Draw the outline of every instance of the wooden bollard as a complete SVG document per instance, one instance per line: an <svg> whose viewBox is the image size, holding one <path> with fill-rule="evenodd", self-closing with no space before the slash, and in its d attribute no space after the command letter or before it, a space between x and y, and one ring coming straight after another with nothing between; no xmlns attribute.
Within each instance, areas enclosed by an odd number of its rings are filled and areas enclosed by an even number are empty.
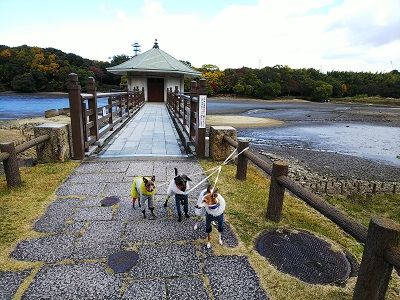
<svg viewBox="0 0 400 300"><path fill-rule="evenodd" d="M237 161L237 167L236 178L239 180L245 180L247 176L247 172L248 160L244 153L242 153L238 156ZM238 139L238 145L237 152L239 153L245 149L249 146L249 140L245 139Z"/></svg>
<svg viewBox="0 0 400 300"><path fill-rule="evenodd" d="M281 215L283 204L285 188L278 182L278 177L283 176L288 176L288 163L284 161L275 161L273 165L271 177L271 181L269 193L269 197L266 215L267 219L279 222L281 218Z"/></svg>
<svg viewBox="0 0 400 300"><path fill-rule="evenodd" d="M14 142L10 142L6 143L1 143L0 146L0 151L2 152L6 152L10 155L9 156L5 161L4 159L3 163L4 168L7 184L8 187L18 187L22 185L20 174L17 155L15 148Z"/></svg>
<svg viewBox="0 0 400 300"><path fill-rule="evenodd" d="M393 267L385 258L385 252L388 248L400 246L400 225L389 219L373 217L369 224L367 239L365 245L362 259L358 274L358 277L353 296L353 300L372 300L385 299L385 295L392 271Z"/></svg>

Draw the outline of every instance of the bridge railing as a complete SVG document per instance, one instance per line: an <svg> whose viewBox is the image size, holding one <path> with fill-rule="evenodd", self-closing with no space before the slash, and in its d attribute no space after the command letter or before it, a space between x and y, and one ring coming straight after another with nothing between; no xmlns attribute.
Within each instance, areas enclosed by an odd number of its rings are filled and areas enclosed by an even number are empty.
<svg viewBox="0 0 400 300"><path fill-rule="evenodd" d="M84 159L85 153L89 152L91 146L97 142L110 131L112 131L135 114L140 109L144 102L144 87L141 91L137 86L133 91L122 92L100 93L96 91L95 81L93 77L88 78L87 93L81 93L81 88L76 74L73 73L69 75L69 102L70 106L73 158L78 159ZM100 98L107 98L107 105L98 107L98 101Z"/></svg>
<svg viewBox="0 0 400 300"><path fill-rule="evenodd" d="M0 143L0 160L3 164L7 185L9 187L16 187L21 186L22 183L20 173L18 159L17 154L18 154L43 143L50 139L49 135L45 134L37 137L17 146L15 146L14 142Z"/></svg>
<svg viewBox="0 0 400 300"><path fill-rule="evenodd" d="M173 118L173 122L178 122L183 131L185 136L188 138L187 147L194 145L196 156L201 158L205 156L206 123L206 105L207 97L206 80L201 78L198 84L195 80L191 82L191 89L189 93L181 93L176 85L174 92L171 88L167 89L167 106Z"/></svg>
<svg viewBox="0 0 400 300"><path fill-rule="evenodd" d="M373 217L370 221L368 229L317 195L309 191L288 177L288 164L283 161L274 162L272 166L248 149L238 156L236 178L240 180L246 180L248 159L271 177L271 182L269 192L269 196L266 214L267 219L279 222L281 218L284 198L284 194L286 189L329 219L358 241L364 244L364 250L356 284L353 295L353 300L373 300L384 299L391 275L394 266L400 273L400 224L389 219L378 217ZM250 141L242 140L236 141L227 135L223 135L222 144L227 144L235 148L240 152L248 147Z"/></svg>

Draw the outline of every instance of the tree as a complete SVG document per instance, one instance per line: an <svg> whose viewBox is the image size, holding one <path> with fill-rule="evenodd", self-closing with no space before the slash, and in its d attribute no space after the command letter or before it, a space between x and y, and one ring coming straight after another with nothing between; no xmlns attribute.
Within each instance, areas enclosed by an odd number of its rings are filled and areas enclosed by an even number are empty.
<svg viewBox="0 0 400 300"><path fill-rule="evenodd" d="M112 66L114 66L118 65L127 61L132 58L130 56L123 54L119 54L121 55L116 55L112 57L110 64L110 68Z"/></svg>
<svg viewBox="0 0 400 300"><path fill-rule="evenodd" d="M311 99L315 101L319 101L328 100L328 99L332 94L333 89L332 85L322 81L319 81L315 82L311 97Z"/></svg>
<svg viewBox="0 0 400 300"><path fill-rule="evenodd" d="M24 73L24 74L15 76L11 83L13 90L21 92L34 92L36 91L35 82L31 73Z"/></svg>

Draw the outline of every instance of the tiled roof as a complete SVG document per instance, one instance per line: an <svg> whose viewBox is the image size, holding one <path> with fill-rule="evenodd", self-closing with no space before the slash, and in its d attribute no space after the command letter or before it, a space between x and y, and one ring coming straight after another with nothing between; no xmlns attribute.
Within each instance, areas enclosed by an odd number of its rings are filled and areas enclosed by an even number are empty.
<svg viewBox="0 0 400 300"><path fill-rule="evenodd" d="M138 55L123 63L119 65L108 68L107 69L110 73L121 75L125 75L129 72L158 73L171 73L188 75L193 76L197 76L201 75L201 73L191 68L185 64L181 62L159 48L157 42L156 42L153 48L143 53Z"/></svg>

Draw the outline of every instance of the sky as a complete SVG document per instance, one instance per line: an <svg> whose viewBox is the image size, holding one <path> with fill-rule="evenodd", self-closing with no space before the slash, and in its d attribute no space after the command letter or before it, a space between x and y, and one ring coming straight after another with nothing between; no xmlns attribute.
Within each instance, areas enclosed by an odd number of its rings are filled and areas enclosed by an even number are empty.
<svg viewBox="0 0 400 300"><path fill-rule="evenodd" d="M314 68L323 72L335 70L350 71L388 72L394 69L400 70L400 0L191 0L14 0L0 0L0 44L11 46L23 45L56 48L68 53L74 53L88 59L107 61L114 55L133 55L132 43L139 42L142 52L149 50L157 39L161 49L177 59L188 61L196 68L206 64L216 64L220 69L245 67L260 68L267 66L286 65L292 68Z"/></svg>

